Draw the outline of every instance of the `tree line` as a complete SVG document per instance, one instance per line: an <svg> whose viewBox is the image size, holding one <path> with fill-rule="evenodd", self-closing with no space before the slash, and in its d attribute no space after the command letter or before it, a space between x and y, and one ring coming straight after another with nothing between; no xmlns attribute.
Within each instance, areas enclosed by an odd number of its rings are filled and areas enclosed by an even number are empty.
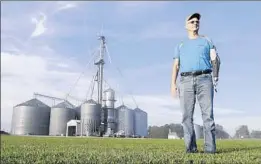
<svg viewBox="0 0 261 164"><path fill-rule="evenodd" d="M237 129L235 134L234 136L230 136L224 129L222 125L216 124L216 129L215 134L216 132L216 138L219 139L238 138L254 138L261 139L261 131L255 130L254 130L251 132L249 132L247 125L242 125ZM175 124L171 123L173 124L166 124L162 126L149 126L148 131L148 137L151 138L168 138L169 130L171 130L171 132L176 132L176 133L179 138L183 138L184 136L183 132L183 128L181 124ZM200 126L201 130L200 131L200 138L204 138L203 130L203 126Z"/></svg>

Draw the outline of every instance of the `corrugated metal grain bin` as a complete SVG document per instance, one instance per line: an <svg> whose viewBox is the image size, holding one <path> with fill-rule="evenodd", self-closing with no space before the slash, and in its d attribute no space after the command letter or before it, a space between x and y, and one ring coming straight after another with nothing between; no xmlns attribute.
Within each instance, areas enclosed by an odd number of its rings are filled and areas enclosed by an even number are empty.
<svg viewBox="0 0 261 164"><path fill-rule="evenodd" d="M93 100L92 99L87 101L81 105L81 125L82 135L84 136L88 136L97 135L99 132L99 130L101 122L101 105L97 103Z"/></svg>
<svg viewBox="0 0 261 164"><path fill-rule="evenodd" d="M149 136L148 135L148 117L146 112L138 108L134 109L134 131L136 136L145 137Z"/></svg>
<svg viewBox="0 0 261 164"><path fill-rule="evenodd" d="M117 117L118 117L117 120L118 120L117 125L117 131L119 132L123 132L125 136L130 136L134 135L134 112L133 110L128 108L127 106L123 105L121 105L121 106L117 108L117 114L118 112Z"/></svg>
<svg viewBox="0 0 261 164"><path fill-rule="evenodd" d="M115 99L115 91L112 89L110 88L104 91L103 103L104 101L104 116L106 116L105 122L106 130L106 135L111 135L116 132L116 128L115 124L116 124L115 114L116 110L114 109Z"/></svg>
<svg viewBox="0 0 261 164"><path fill-rule="evenodd" d="M61 103L56 105L51 108L50 121L49 135L57 136L61 136L61 135L65 136L66 134L67 122L71 121L69 120L74 120L76 115L76 111L73 109L75 108L72 104L67 101L65 101Z"/></svg>
<svg viewBox="0 0 261 164"><path fill-rule="evenodd" d="M32 99L28 101L21 104L16 105L13 109L12 122L11 133L15 135L48 135L49 133L50 112L51 108L42 102L37 99Z"/></svg>

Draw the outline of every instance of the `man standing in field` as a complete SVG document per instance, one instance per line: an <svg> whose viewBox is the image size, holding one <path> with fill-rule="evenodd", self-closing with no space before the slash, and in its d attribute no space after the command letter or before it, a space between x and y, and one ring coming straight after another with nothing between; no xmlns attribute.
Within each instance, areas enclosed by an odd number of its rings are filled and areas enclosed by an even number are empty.
<svg viewBox="0 0 261 164"><path fill-rule="evenodd" d="M219 70L220 60L216 52L216 48L210 39L205 36L202 36L198 34L201 15L199 13L195 13L187 17L185 24L186 29L188 34L188 38L187 38L177 45L175 52L172 76L171 87L172 96L176 97L178 89L180 101L181 108L182 112L182 122L184 133L184 139L187 153L194 153L199 151L197 149L195 133L193 123L193 117L196 99L197 97L201 110L204 128L204 138L205 148L204 146L205 153L216 153L215 130L215 125L213 113L213 107L214 85L217 83ZM176 82L179 71L180 73L180 83L178 88ZM214 78L214 84L212 83Z"/></svg>

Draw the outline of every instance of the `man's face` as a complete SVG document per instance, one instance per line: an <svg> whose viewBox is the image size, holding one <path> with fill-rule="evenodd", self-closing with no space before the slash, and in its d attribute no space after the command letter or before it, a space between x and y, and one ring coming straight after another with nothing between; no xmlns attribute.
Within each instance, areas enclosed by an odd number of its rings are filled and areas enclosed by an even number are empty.
<svg viewBox="0 0 261 164"><path fill-rule="evenodd" d="M197 18L194 18L190 19L188 22L187 20L186 29L189 31L197 31L199 28L199 20Z"/></svg>

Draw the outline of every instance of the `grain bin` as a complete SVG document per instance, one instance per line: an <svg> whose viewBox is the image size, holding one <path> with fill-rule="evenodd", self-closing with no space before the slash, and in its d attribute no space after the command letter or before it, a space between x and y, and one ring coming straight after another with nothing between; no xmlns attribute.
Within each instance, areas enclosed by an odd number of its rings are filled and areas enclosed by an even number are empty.
<svg viewBox="0 0 261 164"><path fill-rule="evenodd" d="M133 110L128 108L127 106L123 105L122 105L117 108L117 118L118 116L117 121L118 119L117 126L117 131L121 133L122 131L124 135L128 137L134 135L134 112Z"/></svg>
<svg viewBox="0 0 261 164"><path fill-rule="evenodd" d="M67 122L71 121L69 120L74 120L76 115L76 111L73 109L75 108L72 104L67 101L65 101L56 105L51 108L50 121L49 135L56 136L66 135Z"/></svg>
<svg viewBox="0 0 261 164"><path fill-rule="evenodd" d="M139 108L135 108L137 109L134 109L134 130L135 136L146 137L147 137L148 133L148 118L147 113Z"/></svg>
<svg viewBox="0 0 261 164"><path fill-rule="evenodd" d="M101 105L94 101L94 100L91 99L85 102L81 105L81 127L82 135L85 136L93 136L98 134L99 132L100 125L101 121Z"/></svg>
<svg viewBox="0 0 261 164"><path fill-rule="evenodd" d="M49 133L50 112L51 108L42 102L37 99L32 99L30 100L25 102L17 105L13 108L12 123L11 129L11 133L15 135L48 135Z"/></svg>
<svg viewBox="0 0 261 164"><path fill-rule="evenodd" d="M110 88L106 90L105 89L103 97L104 105L106 108L114 108L115 100L115 91L112 89Z"/></svg>
<svg viewBox="0 0 261 164"><path fill-rule="evenodd" d="M115 91L112 89L110 88L104 91L103 101L104 103L103 112L104 114L103 119L105 116L105 130L106 135L113 135L116 131L115 121L116 122L115 116L115 112L114 105L116 100L115 99Z"/></svg>

